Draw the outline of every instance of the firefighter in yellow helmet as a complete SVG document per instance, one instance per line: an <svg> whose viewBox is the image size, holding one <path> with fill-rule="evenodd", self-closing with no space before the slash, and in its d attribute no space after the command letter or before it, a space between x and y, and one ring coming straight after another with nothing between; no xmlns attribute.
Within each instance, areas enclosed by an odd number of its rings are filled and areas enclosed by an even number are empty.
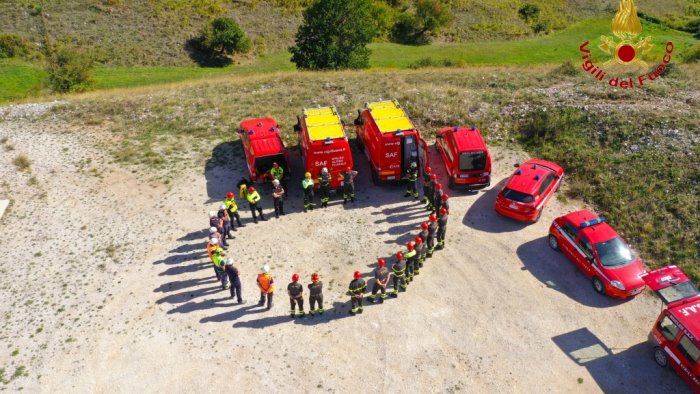
<svg viewBox="0 0 700 394"><path fill-rule="evenodd" d="M304 196L303 200L304 208L304 212L307 212L307 210L314 210L314 181L311 176L311 172L306 172L305 177L302 181L303 194Z"/></svg>

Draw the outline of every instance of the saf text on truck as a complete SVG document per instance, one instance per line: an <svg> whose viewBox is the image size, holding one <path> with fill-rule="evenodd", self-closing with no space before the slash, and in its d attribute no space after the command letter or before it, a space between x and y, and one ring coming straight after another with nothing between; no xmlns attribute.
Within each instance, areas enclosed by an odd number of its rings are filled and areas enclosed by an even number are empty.
<svg viewBox="0 0 700 394"><path fill-rule="evenodd" d="M288 154L280 135L277 123L274 118L268 117L262 118L246 119L241 122L239 132L249 172L250 179L256 182L263 182L267 180L271 180L270 170L275 162L284 169L284 177L288 178L290 174L290 170Z"/></svg>
<svg viewBox="0 0 700 394"><path fill-rule="evenodd" d="M298 134L299 146L305 171L311 173L315 183L314 187L318 189L318 181L322 168L326 167L331 175L331 189L340 189L339 173L349 167L353 168L353 160L351 150L341 120L335 107L321 107L319 108L307 108L303 110L303 115L298 118L298 122L295 128Z"/></svg>
<svg viewBox="0 0 700 394"><path fill-rule="evenodd" d="M396 100L367 103L364 109L360 111L355 123L358 139L358 143L362 146L371 166L372 178L375 183L400 181L412 162L416 162L420 168L428 165L426 142L421 137L419 130L415 127Z"/></svg>

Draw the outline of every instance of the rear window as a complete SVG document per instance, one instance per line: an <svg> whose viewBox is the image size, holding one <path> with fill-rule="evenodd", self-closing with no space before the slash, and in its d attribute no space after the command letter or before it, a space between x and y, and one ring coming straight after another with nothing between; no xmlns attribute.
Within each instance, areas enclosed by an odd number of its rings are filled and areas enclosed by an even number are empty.
<svg viewBox="0 0 700 394"><path fill-rule="evenodd" d="M530 203L534 201L534 197L531 195L513 190L506 187L503 192L503 196L508 199L514 201L524 203Z"/></svg>
<svg viewBox="0 0 700 394"><path fill-rule="evenodd" d="M460 154L459 161L459 169L462 171L477 171L484 170L486 166L486 153L483 151L479 151L477 152L464 152Z"/></svg>
<svg viewBox="0 0 700 394"><path fill-rule="evenodd" d="M667 304L698 295L698 290L694 284L689 281L687 281L661 289L657 292L662 299Z"/></svg>

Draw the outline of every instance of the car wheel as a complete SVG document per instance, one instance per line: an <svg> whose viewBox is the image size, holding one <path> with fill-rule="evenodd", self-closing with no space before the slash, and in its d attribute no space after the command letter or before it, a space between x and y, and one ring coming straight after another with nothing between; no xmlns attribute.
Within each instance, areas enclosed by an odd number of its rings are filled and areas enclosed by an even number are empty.
<svg viewBox="0 0 700 394"><path fill-rule="evenodd" d="M654 350L654 358L657 364L663 368L667 367L668 363L668 357L665 351L661 348L657 346Z"/></svg>
<svg viewBox="0 0 700 394"><path fill-rule="evenodd" d="M603 295L605 294L605 287L602 281L597 277L593 277L592 281L592 285L595 291L600 294Z"/></svg>
<svg viewBox="0 0 700 394"><path fill-rule="evenodd" d="M550 234L548 238L548 242L550 247L554 250L559 251L558 240L555 235Z"/></svg>

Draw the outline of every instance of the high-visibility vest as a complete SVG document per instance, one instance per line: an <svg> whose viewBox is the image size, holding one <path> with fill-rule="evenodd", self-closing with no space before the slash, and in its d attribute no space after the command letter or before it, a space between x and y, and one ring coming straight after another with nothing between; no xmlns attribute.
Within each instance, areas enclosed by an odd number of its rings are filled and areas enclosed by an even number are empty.
<svg viewBox="0 0 700 394"><path fill-rule="evenodd" d="M413 250L404 252L403 254L405 259L407 260L413 258L416 254L417 253L415 249Z"/></svg>
<svg viewBox="0 0 700 394"><path fill-rule="evenodd" d="M262 274L258 274L257 280L258 284L262 291L269 293L271 293L274 291L274 287L271 285L272 279L271 275L264 273L260 273Z"/></svg>
<svg viewBox="0 0 700 394"><path fill-rule="evenodd" d="M260 200L260 196L258 192L256 191L255 191L251 193L249 191L247 194L247 198L248 202L252 204L256 203Z"/></svg>
<svg viewBox="0 0 700 394"><path fill-rule="evenodd" d="M235 199L230 199L226 198L224 201L224 204L228 210L232 212L236 212L238 209L237 204L235 201Z"/></svg>
<svg viewBox="0 0 700 394"><path fill-rule="evenodd" d="M281 180L283 176L284 170L282 167L274 168L275 167L271 168L270 173L272 175L273 179Z"/></svg>
<svg viewBox="0 0 700 394"><path fill-rule="evenodd" d="M239 189L240 197L242 199L247 199L247 186L244 184L242 184Z"/></svg>
<svg viewBox="0 0 700 394"><path fill-rule="evenodd" d="M309 186L313 187L314 183L313 179L305 179L303 180L302 181L302 186L305 191Z"/></svg>

